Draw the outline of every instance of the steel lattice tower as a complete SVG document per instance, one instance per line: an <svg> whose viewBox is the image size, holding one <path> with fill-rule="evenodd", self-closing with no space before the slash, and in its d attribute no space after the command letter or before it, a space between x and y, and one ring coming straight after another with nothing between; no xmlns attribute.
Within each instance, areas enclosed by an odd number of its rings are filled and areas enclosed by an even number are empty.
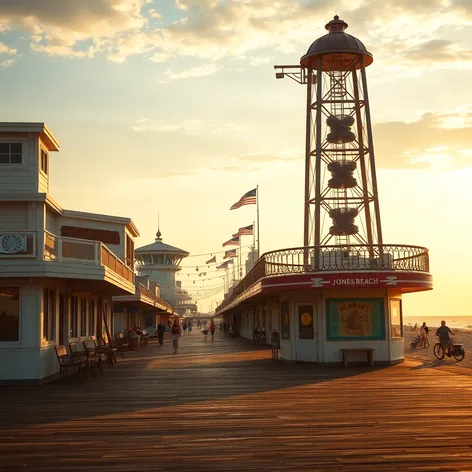
<svg viewBox="0 0 472 472"><path fill-rule="evenodd" d="M371 247L383 245L377 186L371 120L367 86L366 69L373 61L372 55L358 39L344 32L348 24L336 17L325 26L329 33L314 42L300 61L300 66L275 66L280 72L275 73L277 78L289 77L307 86L306 121L304 231L304 246L322 246L333 243L345 247L351 244L363 244ZM315 266L318 258L315 251ZM326 218L332 219L327 225Z"/></svg>

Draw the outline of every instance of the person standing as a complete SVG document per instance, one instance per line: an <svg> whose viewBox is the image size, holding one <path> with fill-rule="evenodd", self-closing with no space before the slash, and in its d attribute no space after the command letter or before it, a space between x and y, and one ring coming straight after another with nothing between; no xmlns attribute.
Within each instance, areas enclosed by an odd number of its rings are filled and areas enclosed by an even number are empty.
<svg viewBox="0 0 472 472"><path fill-rule="evenodd" d="M421 325L419 333L421 337L420 347L424 347L425 348L429 347L428 335L429 329L426 324L426 322L423 322L422 327Z"/></svg>
<svg viewBox="0 0 472 472"><path fill-rule="evenodd" d="M214 338L215 329L215 325L212 319L210 326L211 339L213 342Z"/></svg>
<svg viewBox="0 0 472 472"><path fill-rule="evenodd" d="M190 335L192 330L192 324L193 323L189 322L187 330L187 334Z"/></svg>
<svg viewBox="0 0 472 472"><path fill-rule="evenodd" d="M163 341L165 330L165 325L161 322L160 321L157 327L157 331L159 343L161 345L163 345Z"/></svg>
<svg viewBox="0 0 472 472"><path fill-rule="evenodd" d="M178 354L178 350L179 340L181 336L181 328L178 320L176 319L175 319L171 329L171 338L173 343L174 353L174 354Z"/></svg>
<svg viewBox="0 0 472 472"><path fill-rule="evenodd" d="M184 332L184 334L187 334L188 324L187 325L187 320L184 320L182 326L182 328Z"/></svg>
<svg viewBox="0 0 472 472"><path fill-rule="evenodd" d="M450 358L452 351L453 343L452 339L450 335L454 336L454 334L446 324L445 320L441 321L441 326L437 329L436 334L439 338L439 342L443 349L445 354Z"/></svg>

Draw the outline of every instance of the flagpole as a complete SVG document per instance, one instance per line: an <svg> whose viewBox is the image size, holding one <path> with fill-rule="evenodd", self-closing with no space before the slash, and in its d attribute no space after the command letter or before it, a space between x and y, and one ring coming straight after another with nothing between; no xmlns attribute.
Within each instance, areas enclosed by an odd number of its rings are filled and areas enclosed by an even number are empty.
<svg viewBox="0 0 472 472"><path fill-rule="evenodd" d="M241 280L241 235L240 237L240 244L238 254L238 280Z"/></svg>
<svg viewBox="0 0 472 472"><path fill-rule="evenodd" d="M257 184L256 191L257 213L257 246L258 260L260 256L260 231L259 212L259 187Z"/></svg>

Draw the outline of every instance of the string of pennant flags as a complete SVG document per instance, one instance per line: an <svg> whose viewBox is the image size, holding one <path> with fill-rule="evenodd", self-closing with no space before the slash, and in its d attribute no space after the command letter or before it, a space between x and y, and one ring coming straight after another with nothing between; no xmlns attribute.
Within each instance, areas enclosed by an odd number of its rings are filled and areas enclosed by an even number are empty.
<svg viewBox="0 0 472 472"><path fill-rule="evenodd" d="M198 255L200 256L211 255L209 259L206 260L205 264L209 269L214 264L215 271L226 270L226 275L222 278L227 279L226 285L229 287L230 278L228 270L231 266L233 269L233 281L235 278L235 265L233 260L240 257L237 265L239 276L242 277L243 273L241 257L243 248L241 241L241 236L253 236L252 252L256 249L256 234L257 236L257 258L260 254L259 217L259 190L258 186L241 195L243 196L230 207L230 211L235 210L247 205L256 205L257 209L257 222L239 228L238 231L232 234L231 238L224 242L221 247L225 248L228 246L238 246L235 248L227 249L217 252ZM208 277L204 268L205 273L198 274L206 276L202 281L209 280L214 277ZM217 255L223 259L218 262ZM195 266L197 272L200 270L198 266ZM197 280L193 280L194 285ZM201 287L199 291L203 291Z"/></svg>

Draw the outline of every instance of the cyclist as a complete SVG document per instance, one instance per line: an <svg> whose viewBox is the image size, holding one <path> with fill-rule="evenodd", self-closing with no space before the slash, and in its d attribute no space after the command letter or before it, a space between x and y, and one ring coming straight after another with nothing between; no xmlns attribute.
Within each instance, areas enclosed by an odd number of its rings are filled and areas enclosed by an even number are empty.
<svg viewBox="0 0 472 472"><path fill-rule="evenodd" d="M450 328L446 326L446 322L443 320L440 327L436 330L436 336L439 336L439 342L443 349L445 354L450 357L452 352L453 343L450 335L454 335Z"/></svg>

